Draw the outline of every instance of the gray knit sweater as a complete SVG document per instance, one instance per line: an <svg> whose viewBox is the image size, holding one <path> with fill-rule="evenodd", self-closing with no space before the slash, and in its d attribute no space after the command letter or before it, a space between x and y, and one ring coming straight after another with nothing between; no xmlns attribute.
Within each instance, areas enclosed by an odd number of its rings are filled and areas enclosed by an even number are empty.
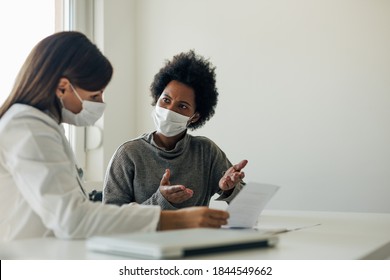
<svg viewBox="0 0 390 280"><path fill-rule="evenodd" d="M219 187L219 181L226 170L232 165L224 153L216 144L206 137L186 135L183 139L179 141L174 149L168 151L158 147L153 140L153 133L148 133L122 144L114 154L108 166L104 182L103 202L113 204L121 205L133 202L149 205L160 205L162 209L177 209L192 206L208 206L210 199L216 192L220 194L219 200L231 201L243 186L239 184L232 191L222 192ZM159 190L160 182L167 167L171 170L170 185L183 185L193 190L194 194L190 199L182 203L173 205L164 198Z"/></svg>

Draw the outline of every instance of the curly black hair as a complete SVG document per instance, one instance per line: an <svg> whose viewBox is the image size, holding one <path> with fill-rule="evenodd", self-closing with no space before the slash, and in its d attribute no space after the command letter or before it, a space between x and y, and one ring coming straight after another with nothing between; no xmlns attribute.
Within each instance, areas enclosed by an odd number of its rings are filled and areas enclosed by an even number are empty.
<svg viewBox="0 0 390 280"><path fill-rule="evenodd" d="M214 114L218 99L218 91L216 87L216 79L215 68L208 60L191 50L185 53L184 52L174 56L172 60L166 62L165 66L161 68L155 76L150 88L153 99L152 105L155 106L160 96L170 81L175 80L184 84L185 84L193 89L195 93L196 111L201 115L198 121L189 125L189 129L194 130L203 126Z"/></svg>

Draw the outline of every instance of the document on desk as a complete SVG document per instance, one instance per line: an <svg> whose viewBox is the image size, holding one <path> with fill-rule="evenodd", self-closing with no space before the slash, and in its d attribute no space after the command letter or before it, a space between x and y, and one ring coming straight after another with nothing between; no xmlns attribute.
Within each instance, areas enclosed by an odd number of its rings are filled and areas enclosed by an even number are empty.
<svg viewBox="0 0 390 280"><path fill-rule="evenodd" d="M254 228L256 225L259 216L262 211L270 200L279 189L280 187L275 185L251 182L246 184L240 192L230 203L227 209L230 215L228 223L225 227L234 228Z"/></svg>

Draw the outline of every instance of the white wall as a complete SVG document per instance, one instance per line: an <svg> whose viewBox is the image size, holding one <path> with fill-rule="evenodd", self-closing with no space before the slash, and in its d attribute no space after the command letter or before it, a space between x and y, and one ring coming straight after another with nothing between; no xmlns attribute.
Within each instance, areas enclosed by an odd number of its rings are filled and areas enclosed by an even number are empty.
<svg viewBox="0 0 390 280"><path fill-rule="evenodd" d="M110 159L117 147L125 141L134 137L136 124L136 96L134 91L136 82L135 67L135 1L131 0L116 0L112 1L102 0L94 0L95 17L94 22L95 29L94 36L97 44L111 62L114 68L114 74L111 82L105 91L104 98L107 105L104 116L103 133L103 137L104 145L102 150L92 151L99 156L92 157L90 151L90 165L94 166L97 163L103 162L103 167L96 170L92 170L95 181L101 181L103 179L105 170ZM97 182L95 182L94 188L98 188Z"/></svg>
<svg viewBox="0 0 390 280"><path fill-rule="evenodd" d="M207 136L216 142L227 154L233 163L247 158L246 180L277 184L283 187L268 206L274 209L285 209L390 212L390 37L390 1L370 0L294 0L243 0L237 1L215 0L136 0L115 12L109 19L117 22L105 44L105 49L117 64L123 61L135 66L135 70L123 71L117 68L114 79L134 82L132 87L111 85L112 98L107 96L111 108L107 110L106 117L111 119L110 126L105 125L106 154L110 152L128 136L134 137L153 128L150 112L149 86L155 74L167 59L180 52L192 49L209 58L217 67L217 83L220 93L216 114L203 128L193 133ZM128 28L130 34L124 35L118 19L121 14L133 15L135 25ZM124 42L135 49L135 57L127 57L132 51L114 55L116 45ZM129 94L125 101L121 99L124 94ZM106 1L115 5L117 1ZM107 154L104 159L107 165Z"/></svg>

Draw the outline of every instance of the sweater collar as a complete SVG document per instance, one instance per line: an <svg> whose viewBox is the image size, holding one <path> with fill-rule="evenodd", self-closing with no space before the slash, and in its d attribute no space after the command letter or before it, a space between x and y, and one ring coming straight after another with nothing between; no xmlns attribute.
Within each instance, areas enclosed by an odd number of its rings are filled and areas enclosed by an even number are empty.
<svg viewBox="0 0 390 280"><path fill-rule="evenodd" d="M167 156L176 156L182 154L186 149L190 140L190 136L187 132L185 135L182 139L177 142L175 148L171 150L167 150L163 148L158 146L155 142L153 138L153 136L155 131L145 135L145 140L149 143L159 151L159 153L163 154Z"/></svg>

